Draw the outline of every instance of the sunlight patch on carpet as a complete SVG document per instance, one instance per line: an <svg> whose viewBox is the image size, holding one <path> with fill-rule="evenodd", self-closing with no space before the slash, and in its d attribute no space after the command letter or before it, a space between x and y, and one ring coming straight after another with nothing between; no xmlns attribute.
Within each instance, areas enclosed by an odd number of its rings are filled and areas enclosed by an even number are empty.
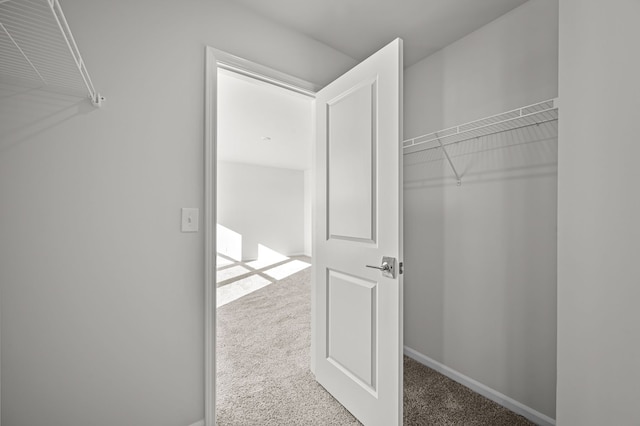
<svg viewBox="0 0 640 426"><path fill-rule="evenodd" d="M265 274L277 280L283 279L298 272L303 270L311 266L309 263L298 260L293 260L282 265L272 268L263 272Z"/></svg>
<svg viewBox="0 0 640 426"><path fill-rule="evenodd" d="M216 258L216 267L219 268L230 265L236 262L234 262L234 261L219 255Z"/></svg>
<svg viewBox="0 0 640 426"><path fill-rule="evenodd" d="M272 283L271 281L258 275L253 275L248 277L226 285L217 288L217 297L216 306L219 307L223 306L238 299L262 288Z"/></svg>
<svg viewBox="0 0 640 426"><path fill-rule="evenodd" d="M217 283L234 278L252 271L247 268L243 266L237 265L232 267L231 267L217 271L216 279Z"/></svg>

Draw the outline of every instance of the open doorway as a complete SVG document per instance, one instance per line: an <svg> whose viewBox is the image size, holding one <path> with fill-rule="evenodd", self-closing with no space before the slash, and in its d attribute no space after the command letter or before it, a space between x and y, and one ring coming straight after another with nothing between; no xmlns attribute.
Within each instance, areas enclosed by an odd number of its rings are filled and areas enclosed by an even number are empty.
<svg viewBox="0 0 640 426"><path fill-rule="evenodd" d="M310 266L311 250L311 205L310 182L313 100L307 96L221 68L218 72L217 223L217 306L221 307L265 286Z"/></svg>
<svg viewBox="0 0 640 426"><path fill-rule="evenodd" d="M293 402L297 397L302 401L309 396L300 387L317 386L309 371L311 266L311 155L313 135L313 98L230 70L219 69L217 76L217 109L218 113L217 146L216 302L217 312L216 346L217 362L217 424L262 424L276 410L292 410L301 404ZM293 401L289 406L281 401Z"/></svg>

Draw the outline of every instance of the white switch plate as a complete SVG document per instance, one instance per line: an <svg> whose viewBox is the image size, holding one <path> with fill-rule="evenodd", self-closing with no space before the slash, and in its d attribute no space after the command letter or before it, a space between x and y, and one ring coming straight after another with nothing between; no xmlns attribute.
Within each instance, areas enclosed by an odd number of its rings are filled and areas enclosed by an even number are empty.
<svg viewBox="0 0 640 426"><path fill-rule="evenodd" d="M181 225L181 232L198 232L199 212L199 208L182 208Z"/></svg>

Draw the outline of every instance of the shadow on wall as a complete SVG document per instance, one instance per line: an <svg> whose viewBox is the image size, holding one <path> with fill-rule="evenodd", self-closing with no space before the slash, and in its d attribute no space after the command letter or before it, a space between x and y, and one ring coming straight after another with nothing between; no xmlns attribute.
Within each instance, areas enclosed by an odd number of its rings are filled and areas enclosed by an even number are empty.
<svg viewBox="0 0 640 426"><path fill-rule="evenodd" d="M80 95L58 93L40 88L14 83L0 82L0 152L6 151L29 139L79 115L86 114L95 110L89 100Z"/></svg>

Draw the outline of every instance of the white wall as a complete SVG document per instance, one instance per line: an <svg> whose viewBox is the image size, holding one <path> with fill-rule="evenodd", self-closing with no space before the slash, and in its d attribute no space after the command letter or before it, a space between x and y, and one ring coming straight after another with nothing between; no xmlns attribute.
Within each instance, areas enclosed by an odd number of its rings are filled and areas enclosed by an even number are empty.
<svg viewBox="0 0 640 426"><path fill-rule="evenodd" d="M452 148L453 159L463 176L462 187L457 187L452 173L439 151L426 151L405 156L405 345L550 417L555 417L556 344L556 234L557 142L554 124L500 134L483 140L466 142ZM529 1L486 26L411 67L405 71L405 139L502 112L557 96L557 0Z"/></svg>
<svg viewBox="0 0 640 426"><path fill-rule="evenodd" d="M217 133L218 137L217 156L219 161L249 164L280 168L303 170L311 167L310 158L313 134L313 99L302 94L226 70L220 69L217 75L218 79L217 106L218 122ZM266 136L271 139L263 140Z"/></svg>
<svg viewBox="0 0 640 426"><path fill-rule="evenodd" d="M217 178L218 198L218 223L242 236L242 261L258 259L258 245L260 244L287 256L303 254L305 247L304 218L305 190L304 171L226 162L218 162Z"/></svg>
<svg viewBox="0 0 640 426"><path fill-rule="evenodd" d="M204 418L203 234L180 234L180 207L203 207L204 48L207 44L322 85L352 66L353 60L317 42L253 15L232 1L134 1L65 0L61 2L97 88L108 98L103 110L86 107L87 101L30 92L1 97L0 108L0 257L2 360L2 423L7 426L111 426L116 425L185 426Z"/></svg>
<svg viewBox="0 0 640 426"><path fill-rule="evenodd" d="M639 425L640 421L637 404L640 399L640 308L640 277L638 266L640 250L640 193L635 186L640 180L638 135L640 131L640 58L637 53L637 42L640 38L640 2L633 0L600 1L596 0L562 0L560 4L560 76L559 85L562 113L560 128L558 195L558 424L562 426Z"/></svg>

